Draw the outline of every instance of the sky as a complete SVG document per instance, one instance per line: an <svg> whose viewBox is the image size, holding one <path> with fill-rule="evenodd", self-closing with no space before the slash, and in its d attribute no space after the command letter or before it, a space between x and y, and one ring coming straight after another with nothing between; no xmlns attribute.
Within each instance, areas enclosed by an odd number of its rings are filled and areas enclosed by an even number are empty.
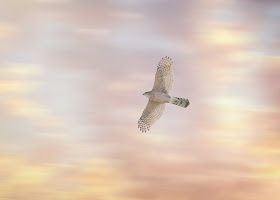
<svg viewBox="0 0 280 200"><path fill-rule="evenodd" d="M7 200L153 200L195 199L200 200L248 200L280 200L280 39L280 2L276 0L180 0L174 1L160 0L10 0L0 0L0 199ZM137 129L137 123L148 101L142 94L152 89L156 67L160 59L166 56L173 58L174 83L170 95L189 99L191 105L185 109L167 104L163 117L145 135Z"/></svg>

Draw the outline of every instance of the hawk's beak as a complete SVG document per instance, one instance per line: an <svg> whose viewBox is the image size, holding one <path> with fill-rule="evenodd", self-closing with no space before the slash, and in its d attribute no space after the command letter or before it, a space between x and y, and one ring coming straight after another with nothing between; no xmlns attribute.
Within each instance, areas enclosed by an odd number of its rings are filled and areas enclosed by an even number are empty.
<svg viewBox="0 0 280 200"><path fill-rule="evenodd" d="M145 93L144 93L141 95L145 95Z"/></svg>

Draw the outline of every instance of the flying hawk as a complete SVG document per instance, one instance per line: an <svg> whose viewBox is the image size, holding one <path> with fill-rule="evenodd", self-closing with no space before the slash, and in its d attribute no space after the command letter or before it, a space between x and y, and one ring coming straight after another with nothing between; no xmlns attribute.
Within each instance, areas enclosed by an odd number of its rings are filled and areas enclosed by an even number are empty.
<svg viewBox="0 0 280 200"><path fill-rule="evenodd" d="M161 117L165 108L165 103L170 103L186 108L189 104L189 100L187 99L175 97L170 97L169 93L171 89L173 81L173 77L172 64L173 63L172 59L168 57L163 57L160 61L157 67L157 72L156 72L154 85L152 90L144 93L144 94L149 100L149 101L138 122L138 128L143 132L149 131L150 127Z"/></svg>

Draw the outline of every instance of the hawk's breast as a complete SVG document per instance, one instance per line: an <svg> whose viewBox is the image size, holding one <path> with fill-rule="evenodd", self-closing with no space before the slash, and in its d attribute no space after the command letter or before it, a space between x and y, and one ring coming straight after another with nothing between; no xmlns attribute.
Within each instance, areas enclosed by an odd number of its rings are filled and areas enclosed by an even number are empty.
<svg viewBox="0 0 280 200"><path fill-rule="evenodd" d="M161 103L167 103L169 102L171 97L165 93L156 91L152 91L151 94L150 100Z"/></svg>

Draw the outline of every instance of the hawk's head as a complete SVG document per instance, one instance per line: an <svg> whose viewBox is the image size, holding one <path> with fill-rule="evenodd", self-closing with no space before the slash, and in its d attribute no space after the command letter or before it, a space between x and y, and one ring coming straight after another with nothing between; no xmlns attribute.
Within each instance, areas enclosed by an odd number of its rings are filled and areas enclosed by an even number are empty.
<svg viewBox="0 0 280 200"><path fill-rule="evenodd" d="M151 93L151 91L149 91L142 94L148 98L150 97Z"/></svg>

